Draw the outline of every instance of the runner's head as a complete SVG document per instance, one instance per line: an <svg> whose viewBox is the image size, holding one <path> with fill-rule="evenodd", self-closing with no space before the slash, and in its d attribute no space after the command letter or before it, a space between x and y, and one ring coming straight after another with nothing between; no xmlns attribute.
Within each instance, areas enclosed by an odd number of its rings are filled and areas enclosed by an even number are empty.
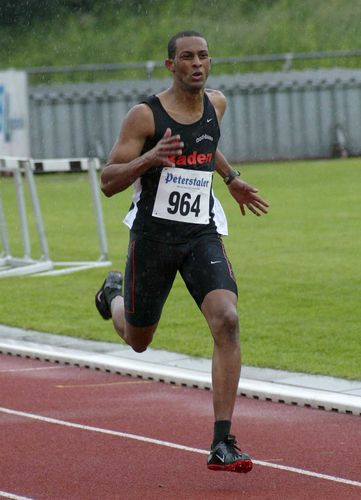
<svg viewBox="0 0 361 500"><path fill-rule="evenodd" d="M195 31L184 31L178 33L171 38L168 44L168 57L165 62L166 67L173 75L175 88L180 88L186 91L197 92L203 91L209 72L211 64L211 60L209 56L208 43L204 36Z"/></svg>
<svg viewBox="0 0 361 500"><path fill-rule="evenodd" d="M206 43L208 49L208 43L205 37L200 33L196 31L191 30L187 30L185 31L181 31L176 34L169 40L168 45L168 58L170 59L174 59L176 55L177 40L187 37L195 37L202 38Z"/></svg>

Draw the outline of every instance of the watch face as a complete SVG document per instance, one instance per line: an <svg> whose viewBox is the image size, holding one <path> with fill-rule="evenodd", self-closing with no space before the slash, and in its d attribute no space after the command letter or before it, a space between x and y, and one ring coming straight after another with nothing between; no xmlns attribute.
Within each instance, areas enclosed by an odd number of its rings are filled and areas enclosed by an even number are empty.
<svg viewBox="0 0 361 500"><path fill-rule="evenodd" d="M231 173L224 177L224 182L228 185L235 177L240 176L240 172L237 170L232 170Z"/></svg>

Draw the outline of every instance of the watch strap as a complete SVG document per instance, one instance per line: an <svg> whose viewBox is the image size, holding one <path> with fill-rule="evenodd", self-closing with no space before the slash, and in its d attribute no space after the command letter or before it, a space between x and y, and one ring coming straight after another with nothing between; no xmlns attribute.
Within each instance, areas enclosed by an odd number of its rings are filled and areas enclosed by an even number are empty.
<svg viewBox="0 0 361 500"><path fill-rule="evenodd" d="M240 176L240 172L238 170L232 169L223 179L226 185L229 185L232 180L236 177L238 177Z"/></svg>

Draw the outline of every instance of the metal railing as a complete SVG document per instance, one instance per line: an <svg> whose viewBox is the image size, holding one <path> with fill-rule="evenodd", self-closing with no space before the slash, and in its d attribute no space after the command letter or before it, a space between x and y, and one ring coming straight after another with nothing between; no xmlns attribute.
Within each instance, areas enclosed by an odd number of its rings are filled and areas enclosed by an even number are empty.
<svg viewBox="0 0 361 500"><path fill-rule="evenodd" d="M340 51L329 51L297 53L285 53L256 55L233 57L218 57L212 58L213 65L239 65L259 63L267 63L282 62L282 71L288 71L292 69L294 61L346 58L361 57L361 50L344 50ZM164 68L164 61L157 61L149 60L140 62L128 63L85 64L61 66L45 66L26 68L24 69L28 75L86 72L109 71L145 70L148 79L152 78L155 69Z"/></svg>

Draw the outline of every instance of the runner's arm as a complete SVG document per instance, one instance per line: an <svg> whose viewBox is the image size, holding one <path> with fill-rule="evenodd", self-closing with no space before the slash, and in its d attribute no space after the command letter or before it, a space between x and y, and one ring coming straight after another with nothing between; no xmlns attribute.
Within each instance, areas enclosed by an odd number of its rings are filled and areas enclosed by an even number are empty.
<svg viewBox="0 0 361 500"><path fill-rule="evenodd" d="M172 136L171 129L167 129L162 139L150 150L141 155L146 138L154 136L154 120L152 112L146 104L140 104L133 107L127 115L122 125L120 134L111 151L107 162L101 173L101 188L104 194L109 197L124 190L132 184L151 167L155 165L173 166L173 164L167 157L181 154L183 145L179 136Z"/></svg>
<svg viewBox="0 0 361 500"><path fill-rule="evenodd" d="M239 205L242 215L246 215L246 207L254 214L259 217L262 213L266 214L269 204L257 194L258 190L245 182L241 179L237 171L234 170L221 152L217 148L216 155L216 170L221 176L224 179L231 175L230 181L226 183L230 193ZM237 174L234 175L235 171Z"/></svg>

